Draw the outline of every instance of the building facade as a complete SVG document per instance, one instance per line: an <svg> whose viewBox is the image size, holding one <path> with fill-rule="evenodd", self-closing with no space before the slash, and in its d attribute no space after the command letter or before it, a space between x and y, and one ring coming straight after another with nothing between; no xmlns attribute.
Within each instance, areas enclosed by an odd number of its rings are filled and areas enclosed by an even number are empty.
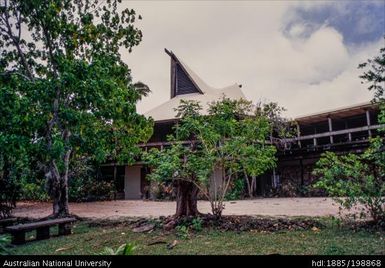
<svg viewBox="0 0 385 268"><path fill-rule="evenodd" d="M368 146L369 138L378 134L378 129L381 127L378 122L378 108L376 104L366 103L302 117L296 118L297 137L285 140L283 148L278 148L278 159L277 168L259 177L256 192L260 196L277 195L291 196L304 195L316 195L320 193L304 191L313 181L312 170L323 152L330 151L341 153L355 152L360 153ZM202 113L206 112L210 102L218 100L225 96L231 99L238 99L245 98L240 85L235 84L219 89L210 87L173 53L165 49L171 60L170 77L171 82L170 89L170 99L166 102L145 113L145 116L153 118L155 123L153 135L147 143L140 145L144 151L155 147L160 149L168 145L167 136L172 133L173 127L178 120L175 109L179 106L181 100L190 100L199 101L202 106ZM132 199L150 198L149 189L150 182L145 178L150 169L143 163L139 161L133 165L119 166L112 164L102 166L102 173L114 179L118 192L117 198ZM213 179L219 179L213 174Z"/></svg>
<svg viewBox="0 0 385 268"><path fill-rule="evenodd" d="M332 151L338 154L355 153L361 153L368 147L370 138L379 134L378 130L384 126L379 124L378 120L379 110L378 104L368 103L361 104L315 114L296 118L297 132L297 137L287 140L285 147L278 151L278 160L277 167L274 174L267 174L261 178L259 188L256 192L260 195L266 195L270 192L276 192L277 195L284 196L308 195L311 196L322 194L307 187L313 183L315 178L312 174L315 164L320 158L322 154L327 151Z"/></svg>

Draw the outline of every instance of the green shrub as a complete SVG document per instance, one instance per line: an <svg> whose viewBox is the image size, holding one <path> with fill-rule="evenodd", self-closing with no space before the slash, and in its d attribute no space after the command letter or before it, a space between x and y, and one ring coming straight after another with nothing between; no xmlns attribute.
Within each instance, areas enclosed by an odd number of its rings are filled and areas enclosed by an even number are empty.
<svg viewBox="0 0 385 268"><path fill-rule="evenodd" d="M235 180L234 181L230 190L226 193L225 200L238 200L242 198L244 194L245 186L245 184L244 179L240 178Z"/></svg>
<svg viewBox="0 0 385 268"><path fill-rule="evenodd" d="M203 225L202 227L203 222L201 218L194 218L191 223L191 226L194 231L198 232L202 231L203 227Z"/></svg>
<svg viewBox="0 0 385 268"><path fill-rule="evenodd" d="M171 200L175 199L174 194L175 196L174 190L174 186L173 186L171 181L164 181L160 182L156 181L151 181L149 188L150 196L151 199L160 200Z"/></svg>
<svg viewBox="0 0 385 268"><path fill-rule="evenodd" d="M21 196L21 200L25 200L46 201L50 199L50 198L44 185L36 183L23 183L21 186L22 191Z"/></svg>
<svg viewBox="0 0 385 268"><path fill-rule="evenodd" d="M108 200L112 200L116 193L115 186L113 182L94 179L86 179L76 178L70 180L69 185L69 199L72 201L87 201Z"/></svg>
<svg viewBox="0 0 385 268"><path fill-rule="evenodd" d="M0 179L0 219L10 217L11 215L12 210L16 205L16 201L19 199L20 195L20 185L13 180L11 179Z"/></svg>
<svg viewBox="0 0 385 268"><path fill-rule="evenodd" d="M189 233L189 227L185 225L179 225L175 227L176 231L176 235L181 238L186 240L187 239L188 239L190 234Z"/></svg>
<svg viewBox="0 0 385 268"><path fill-rule="evenodd" d="M372 139L370 148L361 155L351 154L339 156L331 152L326 152L317 163L314 172L320 179L314 186L325 190L330 195L340 204L340 208L350 210L357 205L361 205L360 213L355 212L353 215L362 218L370 215L374 221L378 223L385 223L385 184L384 180L385 172L385 153L383 149L382 139Z"/></svg>
<svg viewBox="0 0 385 268"><path fill-rule="evenodd" d="M3 235L1 236L0 237L0 255L8 255L9 253L8 248L7 250L7 246L10 242L10 240L8 236Z"/></svg>
<svg viewBox="0 0 385 268"><path fill-rule="evenodd" d="M133 244L129 243L125 243L127 244L123 244L115 250L107 246L101 254L102 255L133 255L134 251L136 248Z"/></svg>
<svg viewBox="0 0 385 268"><path fill-rule="evenodd" d="M115 187L113 182L99 181L95 181L93 184L92 182L88 191L88 197L89 197L101 200L109 200L113 199L115 192Z"/></svg>
<svg viewBox="0 0 385 268"><path fill-rule="evenodd" d="M107 179L99 177L100 173L98 170L98 164L93 162L90 158L79 158L73 161L72 171L69 177L69 200L77 202L87 201L110 200L114 198L116 194L116 188L115 184L111 178Z"/></svg>

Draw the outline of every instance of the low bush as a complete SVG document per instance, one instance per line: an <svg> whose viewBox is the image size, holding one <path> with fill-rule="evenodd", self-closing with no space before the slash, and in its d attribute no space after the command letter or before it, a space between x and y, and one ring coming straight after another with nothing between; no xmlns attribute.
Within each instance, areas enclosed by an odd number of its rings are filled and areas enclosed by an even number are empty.
<svg viewBox="0 0 385 268"><path fill-rule="evenodd" d="M187 239L188 239L190 235L189 231L189 227L185 225L179 225L175 227L176 233L176 235L182 239L186 240Z"/></svg>
<svg viewBox="0 0 385 268"><path fill-rule="evenodd" d="M163 182L151 181L151 183L149 187L149 190L150 198L154 200L171 200L175 199L175 196L174 187L171 182L167 181Z"/></svg>
<svg viewBox="0 0 385 268"><path fill-rule="evenodd" d="M81 202L87 201L110 200L114 199L116 192L114 183L110 181L99 180L95 179L77 179L75 178L70 180L69 185L69 197L70 201Z"/></svg>
<svg viewBox="0 0 385 268"><path fill-rule="evenodd" d="M21 186L21 199L24 200L44 201L46 201L50 199L50 198L45 187L44 183L23 183Z"/></svg>
<svg viewBox="0 0 385 268"><path fill-rule="evenodd" d="M232 183L230 190L226 193L225 200L229 201L234 200L238 200L243 198L245 193L245 183L244 179L241 178L234 180Z"/></svg>
<svg viewBox="0 0 385 268"><path fill-rule="evenodd" d="M13 180L11 179L0 179L0 219L5 218L7 218L11 216L12 209L16 206L16 201L20 198L20 194L21 190L20 185Z"/></svg>
<svg viewBox="0 0 385 268"><path fill-rule="evenodd" d="M332 152L328 152L324 154L317 164L314 174L320 177L319 181L315 183L314 187L323 189L330 195L340 204L340 208L351 211L352 207L356 209L350 215L362 218L370 216L375 222L385 224L385 183L384 179L385 171L385 154L381 139L372 140L370 148L361 155L351 154L339 156Z"/></svg>
<svg viewBox="0 0 385 268"><path fill-rule="evenodd" d="M194 218L192 221L191 226L194 231L199 232L203 230L203 220L200 218Z"/></svg>
<svg viewBox="0 0 385 268"><path fill-rule="evenodd" d="M10 242L10 240L8 236L3 235L1 236L0 237L0 255L8 255L9 253L8 248L7 250L7 246Z"/></svg>
<svg viewBox="0 0 385 268"><path fill-rule="evenodd" d="M133 244L129 243L125 243L127 244L123 244L115 250L107 246L101 254L102 255L133 255L134 251L136 248Z"/></svg>

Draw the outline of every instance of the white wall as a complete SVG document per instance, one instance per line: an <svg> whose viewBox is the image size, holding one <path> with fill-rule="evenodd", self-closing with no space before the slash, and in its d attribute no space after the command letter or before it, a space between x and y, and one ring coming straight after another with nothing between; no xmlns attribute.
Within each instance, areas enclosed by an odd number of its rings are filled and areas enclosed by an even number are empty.
<svg viewBox="0 0 385 268"><path fill-rule="evenodd" d="M125 194L125 199L141 199L141 166L127 166L126 165L125 170L124 188Z"/></svg>
<svg viewBox="0 0 385 268"><path fill-rule="evenodd" d="M215 195L215 187L218 195L222 193L222 169L219 167L215 167L213 174L211 175L210 190L210 195L213 196Z"/></svg>

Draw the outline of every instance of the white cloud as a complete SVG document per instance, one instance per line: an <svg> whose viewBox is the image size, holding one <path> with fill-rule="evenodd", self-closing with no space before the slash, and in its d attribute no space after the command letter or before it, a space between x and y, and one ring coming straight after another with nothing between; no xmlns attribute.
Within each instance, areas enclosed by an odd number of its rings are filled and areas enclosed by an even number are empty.
<svg viewBox="0 0 385 268"><path fill-rule="evenodd" d="M365 85L361 85L358 76L361 71L357 69L357 65L377 53L382 42L371 43L352 48L345 45L341 34L331 27L321 27L306 39L286 37L282 32L282 22L288 8L296 3L290 2L263 2L259 1L241 2L201 2L174 1L170 2L123 2L124 4L137 10L143 16L143 20L138 26L143 29L144 37L143 42L129 55L124 52L124 56L132 71L134 80L141 80L149 85L153 93L139 104L138 108L142 113L169 99L169 57L162 51L165 47L171 49L188 65L210 85L220 87L236 82L242 84L245 95L255 101L262 99L276 101L287 108L289 116L296 116L366 101L372 98ZM292 37L300 35L305 29L304 25L299 24L292 27Z"/></svg>
<svg viewBox="0 0 385 268"><path fill-rule="evenodd" d="M302 55L298 55L306 58L306 64L313 73L309 76L304 78L310 83L318 83L323 81L332 79L346 68L349 58L348 52L343 43L343 37L337 31L332 28L325 28L320 29L311 35L309 39L303 42L303 50L298 52Z"/></svg>
<svg viewBox="0 0 385 268"><path fill-rule="evenodd" d="M305 24L301 23L297 23L293 25L292 25L289 30L289 35L295 38L299 38L300 37L305 33L307 28Z"/></svg>

